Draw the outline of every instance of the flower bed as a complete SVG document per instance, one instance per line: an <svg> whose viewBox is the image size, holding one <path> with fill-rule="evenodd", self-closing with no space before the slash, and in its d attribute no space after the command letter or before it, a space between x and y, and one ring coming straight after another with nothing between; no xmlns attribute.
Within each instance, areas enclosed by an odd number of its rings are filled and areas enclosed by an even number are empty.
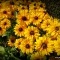
<svg viewBox="0 0 60 60"><path fill-rule="evenodd" d="M23 0L25 1L20 0L16 1L15 0L11 1L6 0L8 1L1 1L0 4L0 60L14 60L12 59L17 60L43 60L60 59L59 55L60 57L60 19L53 17L50 15L49 14L47 11L45 3L40 2L42 1L37 2L39 1L34 1L34 2Z"/></svg>

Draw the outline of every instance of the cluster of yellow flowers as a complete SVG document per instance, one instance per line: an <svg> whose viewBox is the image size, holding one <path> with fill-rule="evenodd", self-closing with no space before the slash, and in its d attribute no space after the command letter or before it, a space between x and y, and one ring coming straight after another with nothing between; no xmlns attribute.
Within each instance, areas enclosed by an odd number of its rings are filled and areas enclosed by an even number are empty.
<svg viewBox="0 0 60 60"><path fill-rule="evenodd" d="M54 52L53 51L57 53L57 55L60 55L60 24L59 19L55 18L54 18L48 14L45 8L45 4L41 2L35 3L37 2L33 2L27 5L21 4L23 5L19 5L19 0L18 1L14 3L14 0L13 2L9 1L2 3L0 5L0 35L1 35L5 34L3 33L6 32L6 28L12 27L11 26L11 20L9 20L9 18L13 18L16 17L16 24L13 29L14 32L17 37L18 37L20 38L16 38L16 37L11 35L9 39L8 40L8 45L12 47L18 48L20 50L24 53L28 54L32 54L31 56L31 60L34 60L36 56L36 60L39 58L40 59L42 58L38 56L40 56L51 55L49 54ZM16 10L18 11L16 15L15 17L13 13L14 11ZM8 4L6 3L8 2Z"/></svg>

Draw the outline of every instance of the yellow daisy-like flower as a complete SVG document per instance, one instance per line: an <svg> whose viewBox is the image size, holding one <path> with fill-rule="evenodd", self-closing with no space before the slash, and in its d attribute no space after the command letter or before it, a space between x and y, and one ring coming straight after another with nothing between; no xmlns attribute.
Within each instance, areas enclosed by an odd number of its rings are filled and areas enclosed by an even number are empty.
<svg viewBox="0 0 60 60"><path fill-rule="evenodd" d="M42 3L38 2L40 3L40 7L45 8L46 7L45 3L40 2Z"/></svg>
<svg viewBox="0 0 60 60"><path fill-rule="evenodd" d="M43 60L42 56L38 53L40 52L36 52L32 54L30 60Z"/></svg>
<svg viewBox="0 0 60 60"><path fill-rule="evenodd" d="M55 35L51 36L51 34L49 37L51 41L53 41L60 40L60 35Z"/></svg>
<svg viewBox="0 0 60 60"><path fill-rule="evenodd" d="M4 35L6 31L7 30L3 27L5 26L0 25L0 36Z"/></svg>
<svg viewBox="0 0 60 60"><path fill-rule="evenodd" d="M51 43L53 50L54 51L55 51L55 47L54 46L55 42L57 42L57 40L60 40L60 35L56 36L56 35L52 36L48 36L51 42Z"/></svg>
<svg viewBox="0 0 60 60"><path fill-rule="evenodd" d="M7 42L8 42L8 46L12 47L12 45L13 47L16 39L15 36L10 36Z"/></svg>
<svg viewBox="0 0 60 60"><path fill-rule="evenodd" d="M31 3L29 7L30 13L31 13L32 11L37 12L41 11L39 12L44 11L46 10L42 7L44 7L42 3L40 2L36 2L38 3L34 2L32 3Z"/></svg>
<svg viewBox="0 0 60 60"><path fill-rule="evenodd" d="M25 39L22 38L18 38L20 39L16 39L15 44L14 42L15 48L16 48L20 49L20 45L23 40Z"/></svg>
<svg viewBox="0 0 60 60"><path fill-rule="evenodd" d="M19 37L24 36L24 30L26 29L26 25L20 24L16 24L16 26L14 28L15 35L19 36L21 36Z"/></svg>
<svg viewBox="0 0 60 60"><path fill-rule="evenodd" d="M17 17L17 21L16 21L19 25L21 21L22 22L23 22L27 25L29 25L31 22L29 15L29 13L21 13L23 14L18 14Z"/></svg>
<svg viewBox="0 0 60 60"><path fill-rule="evenodd" d="M34 2L30 4L29 7L29 11L30 13L34 11L35 13L38 9L37 5L36 7L36 2Z"/></svg>
<svg viewBox="0 0 60 60"><path fill-rule="evenodd" d="M52 53L53 49L52 46L53 48L52 43L49 38L48 38L44 36L45 37L39 37L39 39L36 39L35 45L36 43L35 47L36 45L35 49L40 52L40 53L42 56L46 55L50 55L48 54Z"/></svg>
<svg viewBox="0 0 60 60"><path fill-rule="evenodd" d="M18 7L18 10L20 14L24 13L28 13L28 9L27 6L23 5L20 5L20 7Z"/></svg>
<svg viewBox="0 0 60 60"><path fill-rule="evenodd" d="M43 20L42 17L43 17L45 13L41 12L36 12L34 13L35 12L31 13L30 17L30 21L31 19L33 23L35 25L41 24L39 23Z"/></svg>
<svg viewBox="0 0 60 60"><path fill-rule="evenodd" d="M11 13L10 8L7 7L6 9L5 7L1 9L0 12L0 16L3 20L3 18L8 18L9 17Z"/></svg>
<svg viewBox="0 0 60 60"><path fill-rule="evenodd" d="M8 7L7 3L9 2L7 1L3 2L5 1L1 1L0 6L2 8L4 8Z"/></svg>
<svg viewBox="0 0 60 60"><path fill-rule="evenodd" d="M40 1L40 2L35 3L38 5L36 6L40 6L39 7L38 11L41 12L42 12L46 11L45 6L45 4Z"/></svg>
<svg viewBox="0 0 60 60"><path fill-rule="evenodd" d="M34 4L30 4L33 5L33 6L30 6L31 8L29 9L29 13L30 13L31 17L34 17L36 15L39 16L39 18L41 18L42 19L46 13L46 10L40 7L38 4L38 3L35 2ZM35 5L35 6L34 6Z"/></svg>
<svg viewBox="0 0 60 60"><path fill-rule="evenodd" d="M53 24L53 20L51 19L46 19L48 20L44 20L41 25L41 28L48 31L48 28Z"/></svg>
<svg viewBox="0 0 60 60"><path fill-rule="evenodd" d="M33 39L37 38L40 34L39 35L39 31L37 27L29 26L27 26L29 27L25 29L25 37L32 39Z"/></svg>
<svg viewBox="0 0 60 60"><path fill-rule="evenodd" d="M60 22L56 19L54 19L53 24L48 28L48 32L51 33L51 36L57 35L56 36L60 34Z"/></svg>
<svg viewBox="0 0 60 60"><path fill-rule="evenodd" d="M32 53L33 53L34 46L32 41L29 39L24 39L21 43L20 48L22 52L27 54Z"/></svg>
<svg viewBox="0 0 60 60"><path fill-rule="evenodd" d="M6 19L4 19L1 21L1 25L6 28L8 28L12 25L11 24L10 20Z"/></svg>
<svg viewBox="0 0 60 60"><path fill-rule="evenodd" d="M54 42L54 51L58 54L56 55L60 55L60 39Z"/></svg>
<svg viewBox="0 0 60 60"><path fill-rule="evenodd" d="M4 2L3 6L6 6L10 8L10 10L15 10L18 9L18 4L19 4L18 1L15 1L15 0L9 0ZM18 4L17 3L18 3Z"/></svg>
<svg viewBox="0 0 60 60"><path fill-rule="evenodd" d="M46 13L43 18L43 20L52 19L52 17L47 13Z"/></svg>

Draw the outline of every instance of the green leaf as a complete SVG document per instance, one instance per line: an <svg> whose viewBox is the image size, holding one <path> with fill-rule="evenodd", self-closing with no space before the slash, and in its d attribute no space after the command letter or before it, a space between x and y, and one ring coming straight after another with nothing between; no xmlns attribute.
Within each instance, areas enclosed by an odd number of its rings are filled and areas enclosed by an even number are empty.
<svg viewBox="0 0 60 60"><path fill-rule="evenodd" d="M20 57L26 56L24 54L24 52L23 54L21 50L20 53Z"/></svg>
<svg viewBox="0 0 60 60"><path fill-rule="evenodd" d="M5 54L5 50L4 47L0 46L0 54Z"/></svg>
<svg viewBox="0 0 60 60"><path fill-rule="evenodd" d="M30 60L31 54L30 54L28 55L27 56L27 60Z"/></svg>

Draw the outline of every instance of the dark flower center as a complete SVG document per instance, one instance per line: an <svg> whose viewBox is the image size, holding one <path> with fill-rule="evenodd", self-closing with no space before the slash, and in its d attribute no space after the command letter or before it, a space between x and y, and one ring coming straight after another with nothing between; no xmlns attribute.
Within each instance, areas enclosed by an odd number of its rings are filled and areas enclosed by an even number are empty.
<svg viewBox="0 0 60 60"><path fill-rule="evenodd" d="M30 31L30 35L34 35L34 31Z"/></svg>
<svg viewBox="0 0 60 60"><path fill-rule="evenodd" d="M4 14L7 14L7 11L3 11Z"/></svg>
<svg viewBox="0 0 60 60"><path fill-rule="evenodd" d="M28 20L27 19L27 17L23 16L22 19L24 21Z"/></svg>
<svg viewBox="0 0 60 60"><path fill-rule="evenodd" d="M22 32L23 30L23 28L19 28L19 31Z"/></svg>
<svg viewBox="0 0 60 60"><path fill-rule="evenodd" d="M16 38L12 37L10 38L12 43L15 43L15 39Z"/></svg>
<svg viewBox="0 0 60 60"><path fill-rule="evenodd" d="M36 3L33 5L36 6Z"/></svg>
<svg viewBox="0 0 60 60"><path fill-rule="evenodd" d="M13 43L15 43L16 38L14 36L10 36L10 41Z"/></svg>
<svg viewBox="0 0 60 60"><path fill-rule="evenodd" d="M47 24L47 26L51 24L47 22L46 26Z"/></svg>
<svg viewBox="0 0 60 60"><path fill-rule="evenodd" d="M16 41L12 40L10 41L13 43Z"/></svg>
<svg viewBox="0 0 60 60"><path fill-rule="evenodd" d="M43 50L44 49L48 48L47 47L47 44L46 43L42 43Z"/></svg>
<svg viewBox="0 0 60 60"><path fill-rule="evenodd" d="M43 7L42 3L40 6L41 7Z"/></svg>
<svg viewBox="0 0 60 60"><path fill-rule="evenodd" d="M35 16L34 19L37 20L38 20L38 16Z"/></svg>
<svg viewBox="0 0 60 60"><path fill-rule="evenodd" d="M9 3L12 5L14 5L14 2L12 1Z"/></svg>
<svg viewBox="0 0 60 60"><path fill-rule="evenodd" d="M30 45L28 44L26 44L26 48L29 49L30 47Z"/></svg>
<svg viewBox="0 0 60 60"><path fill-rule="evenodd" d="M22 7L23 11L25 8L26 7Z"/></svg>
<svg viewBox="0 0 60 60"><path fill-rule="evenodd" d="M56 28L55 26L55 30L58 31L59 29L58 25Z"/></svg>
<svg viewBox="0 0 60 60"><path fill-rule="evenodd" d="M4 21L4 25L7 25L6 21L5 23Z"/></svg>

